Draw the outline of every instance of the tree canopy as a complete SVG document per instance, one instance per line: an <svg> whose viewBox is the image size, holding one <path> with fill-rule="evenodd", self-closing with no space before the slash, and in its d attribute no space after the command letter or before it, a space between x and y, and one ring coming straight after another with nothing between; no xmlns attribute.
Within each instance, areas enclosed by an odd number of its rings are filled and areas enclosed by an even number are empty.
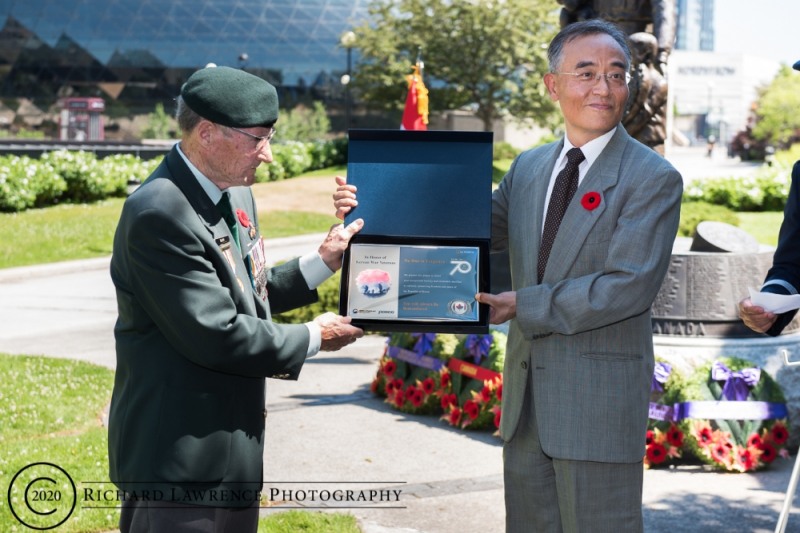
<svg viewBox="0 0 800 533"><path fill-rule="evenodd" d="M761 93L755 114L756 120L753 129L753 137L779 147L785 147L796 141L800 132L800 116L797 112L800 107L800 75L787 66L783 66L771 83Z"/></svg>
<svg viewBox="0 0 800 533"><path fill-rule="evenodd" d="M557 115L542 80L547 70L546 48L558 29L558 6L550 0L375 0L369 6L370 20L353 29L356 35L355 47L358 56L352 81L362 100L389 110L402 108L407 90L406 75L410 74L420 50L424 61L424 78L429 91L430 111L435 112L469 106L483 122L485 131L491 131L494 119L507 116L518 121L534 122L542 126L556 125Z"/></svg>

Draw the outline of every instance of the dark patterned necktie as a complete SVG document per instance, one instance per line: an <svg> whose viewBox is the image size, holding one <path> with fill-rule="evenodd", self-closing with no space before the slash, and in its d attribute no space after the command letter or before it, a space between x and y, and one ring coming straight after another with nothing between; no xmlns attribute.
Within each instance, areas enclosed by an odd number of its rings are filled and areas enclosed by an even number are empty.
<svg viewBox="0 0 800 533"><path fill-rule="evenodd" d="M221 199L217 205L221 212L223 217L229 228L234 241L237 247L241 249L238 232L237 221L234 215L230 201L230 196L228 192L224 192Z"/></svg>
<svg viewBox="0 0 800 533"><path fill-rule="evenodd" d="M546 265L561 222L568 206L578 187L579 165L585 158L580 148L572 148L566 153L568 161L565 167L556 178L547 211L537 264L538 283L541 283Z"/></svg>

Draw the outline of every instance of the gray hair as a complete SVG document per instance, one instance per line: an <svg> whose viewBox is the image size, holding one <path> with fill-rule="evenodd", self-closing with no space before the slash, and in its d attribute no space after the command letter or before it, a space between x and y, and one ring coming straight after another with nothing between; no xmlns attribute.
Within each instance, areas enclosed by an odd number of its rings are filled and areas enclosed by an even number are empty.
<svg viewBox="0 0 800 533"><path fill-rule="evenodd" d="M192 131L203 118L195 112L186 104L181 96L178 96L176 100L177 105L176 110L176 119L180 130L184 133L188 133Z"/></svg>
<svg viewBox="0 0 800 533"><path fill-rule="evenodd" d="M590 19L567 25L554 37L549 46L547 54L548 58L548 64L550 72L555 73L559 71L563 57L563 50L565 45L574 40L585 36L601 34L609 35L621 48L625 56L626 62L626 70L630 69L631 57L631 53L628 44L626 35L615 25L601 19Z"/></svg>

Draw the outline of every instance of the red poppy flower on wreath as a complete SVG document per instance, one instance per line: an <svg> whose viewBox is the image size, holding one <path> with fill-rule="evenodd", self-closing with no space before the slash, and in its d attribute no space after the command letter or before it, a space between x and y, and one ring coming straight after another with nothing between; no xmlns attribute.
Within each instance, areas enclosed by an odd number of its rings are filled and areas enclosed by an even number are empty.
<svg viewBox="0 0 800 533"><path fill-rule="evenodd" d="M763 443L760 448L762 453L760 459L765 463L770 463L777 457L777 453L774 447L767 443Z"/></svg>
<svg viewBox="0 0 800 533"><path fill-rule="evenodd" d="M424 400L424 396L422 390L418 388L416 388L410 399L411 402L414 407L420 407Z"/></svg>
<svg viewBox="0 0 800 533"><path fill-rule="evenodd" d="M756 433L752 433L754 434L751 434L747 441L747 446L750 447L750 446L759 447L761 446L763 442L761 436Z"/></svg>
<svg viewBox="0 0 800 533"><path fill-rule="evenodd" d="M402 407L405 401L405 395L404 391L400 388L398 388L395 392L394 396L394 400L393 403L398 407Z"/></svg>
<svg viewBox="0 0 800 533"><path fill-rule="evenodd" d="M481 389L480 396L480 400L484 403L486 403L490 401L492 396L492 391L489 387L485 386Z"/></svg>
<svg viewBox="0 0 800 533"><path fill-rule="evenodd" d="M713 442L713 436L712 431L710 427L707 426L700 429L698 433L697 438L698 443L701 447L705 447L709 445Z"/></svg>
<svg viewBox="0 0 800 533"><path fill-rule="evenodd" d="M646 451L646 455L648 460L651 464L659 464L663 462L666 458L666 450L663 445L655 443L647 447Z"/></svg>
<svg viewBox="0 0 800 533"><path fill-rule="evenodd" d="M451 377L449 372L442 372L440 379L440 383L442 388L447 388L450 384L450 377Z"/></svg>
<svg viewBox="0 0 800 533"><path fill-rule="evenodd" d="M774 424L771 431L773 443L780 445L783 444L788 440L789 434L787 428L781 423L779 422Z"/></svg>
<svg viewBox="0 0 800 533"><path fill-rule="evenodd" d="M755 469L757 464L758 454L749 448L739 449L738 458L742 465L745 471L749 471Z"/></svg>
<svg viewBox="0 0 800 533"><path fill-rule="evenodd" d="M492 409L494 412L494 424L495 428L499 428L500 427L501 417L501 409L497 406L496 406Z"/></svg>
<svg viewBox="0 0 800 533"><path fill-rule="evenodd" d="M669 429L667 433L667 440L669 444L675 447L680 447L683 443L683 433L677 426L673 424Z"/></svg>
<svg viewBox="0 0 800 533"><path fill-rule="evenodd" d="M388 376L392 376L396 370L397 366L395 362L390 360L385 363L383 369L384 374Z"/></svg>
<svg viewBox="0 0 800 533"><path fill-rule="evenodd" d="M410 401L414 395L415 395L417 390L415 386L413 385L409 385L406 390L405 393L405 398Z"/></svg>
<svg viewBox="0 0 800 533"><path fill-rule="evenodd" d="M460 409L456 407L449 414L449 423L454 426L458 425L460 421L462 413L461 409Z"/></svg>
<svg viewBox="0 0 800 533"><path fill-rule="evenodd" d="M240 209L237 209L236 212L237 217L240 223L243 227L248 228L252 225L247 214L244 210Z"/></svg>
<svg viewBox="0 0 800 533"><path fill-rule="evenodd" d="M467 400L464 405L464 411L468 416L470 420L475 420L480 413L480 407L478 403L472 400Z"/></svg>
<svg viewBox="0 0 800 533"><path fill-rule="evenodd" d="M496 396L499 401L502 401L502 397L503 385L504 384L500 383L495 391Z"/></svg>
<svg viewBox="0 0 800 533"><path fill-rule="evenodd" d="M654 432L651 430L647 430L646 433L646 444L647 446L651 445L654 441Z"/></svg>
<svg viewBox="0 0 800 533"><path fill-rule="evenodd" d="M581 204L585 209L590 211L595 209L600 206L601 201L601 197L599 193L593 191L585 194L581 199Z"/></svg>
<svg viewBox="0 0 800 533"><path fill-rule="evenodd" d="M435 383L433 379L433 378L428 377L422 382L421 386L424 393L428 395L433 393L435 387Z"/></svg>
<svg viewBox="0 0 800 533"><path fill-rule="evenodd" d="M730 450L725 443L715 443L711 448L711 455L713 460L719 463L724 465L728 463Z"/></svg>

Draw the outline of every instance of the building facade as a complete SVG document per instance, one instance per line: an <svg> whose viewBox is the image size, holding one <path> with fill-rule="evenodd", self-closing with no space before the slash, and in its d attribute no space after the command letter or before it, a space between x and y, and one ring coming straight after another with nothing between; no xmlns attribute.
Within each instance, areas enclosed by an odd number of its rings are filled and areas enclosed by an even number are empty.
<svg viewBox="0 0 800 533"><path fill-rule="evenodd" d="M59 99L69 97L103 97L111 114L117 107L122 112L140 106L153 108L154 102L170 103L178 93L181 85L192 72L211 63L246 69L272 82L286 104L311 99L335 102L344 97L340 80L346 69L346 50L339 44L341 34L366 17L366 0L103 0L0 0L0 97L5 101L22 98L40 110L50 109Z"/></svg>
<svg viewBox="0 0 800 533"><path fill-rule="evenodd" d="M677 16L675 49L690 51L714 51L714 0L677 0Z"/></svg>
<svg viewBox="0 0 800 533"><path fill-rule="evenodd" d="M723 143L727 143L738 132L746 127L754 103L758 98L758 90L768 85L774 78L780 67L779 62L752 55L678 50L671 55L669 65L670 97L674 103L670 107L673 112L673 135L683 136L690 143L705 143L707 137L713 135Z"/></svg>

